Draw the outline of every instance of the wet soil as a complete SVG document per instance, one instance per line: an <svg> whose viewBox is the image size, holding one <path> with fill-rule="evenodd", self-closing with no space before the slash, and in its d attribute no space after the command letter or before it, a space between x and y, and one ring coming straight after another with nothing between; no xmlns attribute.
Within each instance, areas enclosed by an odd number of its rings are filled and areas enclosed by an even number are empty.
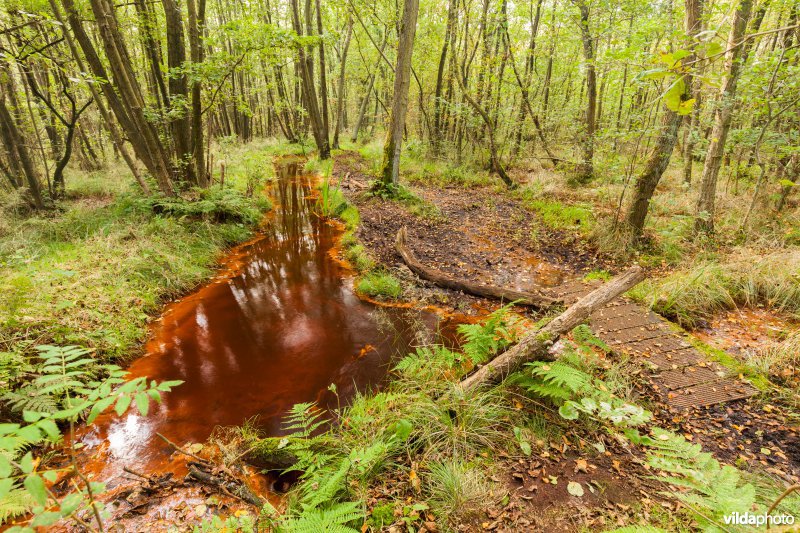
<svg viewBox="0 0 800 533"><path fill-rule="evenodd" d="M619 270L619 266L596 251L577 234L549 229L514 196L492 187L466 188L414 185L412 191L430 205L422 214L415 214L413 207L367 195L372 177L359 153L343 153L336 157L334 171L347 197L357 205L362 219L357 236L371 254L408 283L421 301L433 301L470 314L480 314L497 307L498 303L435 287L409 272L394 249L395 232L404 225L409 229L409 247L425 263L459 278L523 290L546 289L579 277L594 269ZM581 456L573 449L549 458L509 459L493 476L511 495L507 506L488 506L467 530L531 531L570 531L628 525L646 520L640 503L650 502L671 512L678 510L659 494L665 487L651 483L641 455L611 446L608 451L587 461L596 466L587 473L576 473L572 467ZM639 374L630 377L641 398L654 410L655 424L674 430L713 453L720 461L765 472L787 483L800 482L800 429L789 411L759 398L679 412L670 409ZM736 354L779 341L786 323L763 310L744 310L721 317L697 335L711 344ZM605 489L577 499L566 491L566 482L596 479ZM388 482L393 499L403 492L404 479ZM543 483L540 476L545 472L563 480L556 484ZM386 496L377 491L374 502L385 501Z"/></svg>
<svg viewBox="0 0 800 533"><path fill-rule="evenodd" d="M394 247L396 233L404 225L408 230L408 246L422 262L448 274L471 281L521 290L545 290L599 268L614 269L613 263L573 232L549 229L519 201L493 187L462 188L458 187L414 186L410 189L428 205L417 214L399 202L389 201L367 194L372 177L366 162L357 152L345 152L336 156L333 175L338 179L345 194L358 207L361 217L357 237L380 263L394 270L403 279L409 280L419 289L415 295L423 300L445 305L468 314L476 314L497 306L497 302L474 297L457 292L434 287L418 280L408 271Z"/></svg>
<svg viewBox="0 0 800 533"><path fill-rule="evenodd" d="M718 314L693 333L694 335L713 347L723 350L742 359L747 357L748 352L760 351L775 345L786 338L789 333L800 330L800 323L771 310L763 308L738 308Z"/></svg>

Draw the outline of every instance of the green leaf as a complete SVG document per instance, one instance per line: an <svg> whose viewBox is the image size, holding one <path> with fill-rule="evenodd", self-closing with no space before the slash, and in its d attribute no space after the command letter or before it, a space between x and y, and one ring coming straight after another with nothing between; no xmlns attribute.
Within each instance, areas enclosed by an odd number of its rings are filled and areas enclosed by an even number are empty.
<svg viewBox="0 0 800 533"><path fill-rule="evenodd" d="M2 501L5 496L9 493L14 484L14 480L10 478L0 479L0 501Z"/></svg>
<svg viewBox="0 0 800 533"><path fill-rule="evenodd" d="M693 98L680 102L677 112L680 115L688 115L693 111L696 100Z"/></svg>
<svg viewBox="0 0 800 533"><path fill-rule="evenodd" d="M674 112L678 112L681 105L682 98L685 92L685 84L682 77L678 77L664 94L662 98L667 108Z"/></svg>
<svg viewBox="0 0 800 533"><path fill-rule="evenodd" d="M122 394L118 399L115 406L115 411L118 416L120 416L125 413L130 405L132 400L131 396L126 394Z"/></svg>
<svg viewBox="0 0 800 533"><path fill-rule="evenodd" d="M785 188L790 188L797 184L796 183L788 179L782 179L778 181L780 185Z"/></svg>
<svg viewBox="0 0 800 533"><path fill-rule="evenodd" d="M157 388L159 391L166 392L170 391L174 387L179 386L185 382L181 380L173 380L171 381L166 381L159 384Z"/></svg>
<svg viewBox="0 0 800 533"><path fill-rule="evenodd" d="M137 408L142 415L146 417L149 409L149 399L147 394L142 392L135 395L135 401Z"/></svg>
<svg viewBox="0 0 800 533"><path fill-rule="evenodd" d="M399 419L391 426L390 430L399 441L404 442L408 439L413 429L413 426L411 422L405 419Z"/></svg>
<svg viewBox="0 0 800 533"><path fill-rule="evenodd" d="M576 420L579 416L579 412L571 402L563 403L559 408L559 415L563 418L567 420Z"/></svg>
<svg viewBox="0 0 800 533"><path fill-rule="evenodd" d="M47 504L47 490L43 479L38 474L34 474L27 477L24 482L24 485L27 491L38 504L44 506Z"/></svg>
<svg viewBox="0 0 800 533"><path fill-rule="evenodd" d="M29 452L23 456L19 463L21 471L25 474L30 474L33 470L33 459L32 452Z"/></svg>
<svg viewBox="0 0 800 533"><path fill-rule="evenodd" d="M38 427L44 431L51 440L56 440L62 435L57 426L57 425L53 419L48 418L46 419L40 420L37 424Z"/></svg>
<svg viewBox="0 0 800 533"><path fill-rule="evenodd" d="M115 396L109 396L102 399L95 403L87 419L87 423L91 424L101 414L113 403L116 398Z"/></svg>
<svg viewBox="0 0 800 533"><path fill-rule="evenodd" d="M83 495L79 493L72 493L65 497L61 502L61 512L63 516L68 516L75 512L80 506L84 500Z"/></svg>
<svg viewBox="0 0 800 533"><path fill-rule="evenodd" d="M0 478L8 478L11 474L13 470L12 466L8 458L5 454L0 454Z"/></svg>
<svg viewBox="0 0 800 533"><path fill-rule="evenodd" d="M23 411L23 420L29 423L33 423L41 419L45 415L42 413L30 411L25 410L27 411Z"/></svg>
<svg viewBox="0 0 800 533"><path fill-rule="evenodd" d="M583 497L584 493L584 490L582 486L579 482L572 481L568 483L567 488L568 493L576 497Z"/></svg>
<svg viewBox="0 0 800 533"><path fill-rule="evenodd" d="M35 515L34 519L32 520L30 525L33 527L44 527L49 526L55 523L61 519L62 515L58 512L49 511Z"/></svg>

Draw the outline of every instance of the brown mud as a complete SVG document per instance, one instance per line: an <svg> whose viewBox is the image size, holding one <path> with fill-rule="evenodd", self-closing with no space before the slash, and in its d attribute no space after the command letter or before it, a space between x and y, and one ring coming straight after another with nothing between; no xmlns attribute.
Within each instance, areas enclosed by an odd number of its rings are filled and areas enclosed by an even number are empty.
<svg viewBox="0 0 800 533"><path fill-rule="evenodd" d="M379 262L393 270L401 279L414 280L394 247L396 233L404 225L408 230L408 246L417 258L429 266L461 279L523 291L534 291L554 287L599 268L613 268L612 262L576 235L566 231L549 229L518 201L492 187L461 188L457 187L414 187L412 191L434 210L415 215L400 202L385 201L365 194L372 179L367 163L357 152L345 152L336 156L333 174L347 197L358 207L361 220L356 236ZM416 297L421 301L444 305L468 314L479 314L498 306L496 302L422 284L417 286Z"/></svg>

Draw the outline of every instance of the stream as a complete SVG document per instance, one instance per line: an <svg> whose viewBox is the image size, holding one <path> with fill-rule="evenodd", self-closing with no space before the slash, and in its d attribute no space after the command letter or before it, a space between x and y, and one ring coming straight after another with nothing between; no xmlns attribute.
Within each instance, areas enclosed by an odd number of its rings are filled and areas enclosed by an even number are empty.
<svg viewBox="0 0 800 533"><path fill-rule="evenodd" d="M181 474L176 455L159 434L180 445L205 442L216 426L239 425L251 418L268 435L281 435L281 419L296 402L317 402L324 408L347 402L355 392L382 384L391 363L431 336L441 324L433 312L375 305L361 300L352 290L352 271L337 259L337 244L343 230L339 224L314 214L317 178L303 173L301 160L284 160L276 163L278 178L270 183L268 192L274 206L257 238L234 249L214 278L193 293L167 306L161 317L154 324L144 354L129 366L131 377L146 376L157 381L180 380L185 382L163 396L162 404L151 404L151 411L145 418L132 408L123 418L107 412L77 436L84 445L84 467L94 479L108 481L110 489L120 483L123 466L149 474L169 472ZM336 395L329 389L334 383Z"/></svg>

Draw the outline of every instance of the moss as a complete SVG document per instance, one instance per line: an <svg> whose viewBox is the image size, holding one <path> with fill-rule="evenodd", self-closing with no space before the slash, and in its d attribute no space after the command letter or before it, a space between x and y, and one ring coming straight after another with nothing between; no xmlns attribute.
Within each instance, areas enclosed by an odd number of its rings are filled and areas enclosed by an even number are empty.
<svg viewBox="0 0 800 533"><path fill-rule="evenodd" d="M774 385L772 385L768 378L751 366L741 361L724 351L713 347L707 344L693 336L689 335L687 340L698 350L712 360L718 363L729 370L736 375L742 375L748 379L752 385L761 391L766 391L774 389Z"/></svg>
<svg viewBox="0 0 800 533"><path fill-rule="evenodd" d="M59 203L57 214L46 213L23 216L0 212L1 225L10 230L0 235L0 337L9 352L27 353L34 344L51 343L83 345L94 350L98 358L109 360L126 357L146 338L148 319L160 311L162 303L184 293L209 276L220 255L227 247L249 238L270 204L264 196L250 197L243 192L254 188L245 173L230 172L225 190L215 187L206 191L188 191L179 199L140 195L126 170L114 165L103 171L89 174L72 173L67 176L67 199Z"/></svg>
<svg viewBox="0 0 800 533"><path fill-rule="evenodd" d="M605 270L595 270L586 274L583 278L584 281L591 281L596 280L607 281L612 278L612 274Z"/></svg>
<svg viewBox="0 0 800 533"><path fill-rule="evenodd" d="M399 281L389 273L377 271L373 271L368 273L359 280L357 284L357 290L361 293L372 297L376 297L388 299L397 299L402 293L402 287Z"/></svg>
<svg viewBox="0 0 800 533"><path fill-rule="evenodd" d="M566 205L558 201L540 198L530 199L525 202L526 206L536 212L541 218L544 224L555 229L577 229L584 234L588 234L593 229L595 221L591 206L583 204L571 205Z"/></svg>

